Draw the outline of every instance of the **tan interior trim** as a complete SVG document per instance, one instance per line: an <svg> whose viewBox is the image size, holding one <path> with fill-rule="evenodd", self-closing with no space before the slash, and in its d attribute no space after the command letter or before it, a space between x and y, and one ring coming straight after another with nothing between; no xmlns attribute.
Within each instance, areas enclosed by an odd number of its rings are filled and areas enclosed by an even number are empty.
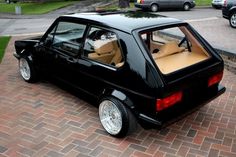
<svg viewBox="0 0 236 157"><path fill-rule="evenodd" d="M155 63L156 63L160 70L163 74L168 74L170 73L189 66L200 62L205 60L209 58L209 57L204 54L205 53L200 53L184 51L185 52L178 53L171 55L166 56L161 58L155 59Z"/></svg>

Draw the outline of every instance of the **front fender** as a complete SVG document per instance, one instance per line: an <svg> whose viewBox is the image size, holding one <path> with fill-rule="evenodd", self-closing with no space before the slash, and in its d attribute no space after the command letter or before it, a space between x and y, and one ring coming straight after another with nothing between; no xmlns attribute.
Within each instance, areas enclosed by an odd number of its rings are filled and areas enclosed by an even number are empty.
<svg viewBox="0 0 236 157"><path fill-rule="evenodd" d="M30 51L31 53L34 49L34 46L40 41L38 40L17 40L19 41L15 41L15 46L16 54L18 55L13 55L17 57L26 56L30 55Z"/></svg>
<svg viewBox="0 0 236 157"><path fill-rule="evenodd" d="M232 12L236 12L236 6L231 7L229 10L231 16Z"/></svg>

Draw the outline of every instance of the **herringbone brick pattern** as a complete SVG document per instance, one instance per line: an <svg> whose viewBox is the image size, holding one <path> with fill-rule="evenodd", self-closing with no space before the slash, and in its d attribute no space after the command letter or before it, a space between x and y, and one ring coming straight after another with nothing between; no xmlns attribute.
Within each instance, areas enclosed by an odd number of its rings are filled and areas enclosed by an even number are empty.
<svg viewBox="0 0 236 157"><path fill-rule="evenodd" d="M110 156L129 156L138 157L155 156L159 157L164 156L168 157L177 156L185 156L189 157L196 156L209 156L213 157L222 156L236 156L236 75L226 71L224 76L223 85L227 87L226 93L188 116L162 130L145 130L140 128L133 134L123 139L117 139L110 136L103 130L98 119L98 109L95 107L50 83L42 82L34 84L26 84L20 77L18 73L17 60L12 56L13 48L13 40L11 40L4 59L0 67L0 157L38 157L42 156L49 157L59 157L63 156L72 157L77 156L81 157L90 156L99 156L103 157Z"/></svg>

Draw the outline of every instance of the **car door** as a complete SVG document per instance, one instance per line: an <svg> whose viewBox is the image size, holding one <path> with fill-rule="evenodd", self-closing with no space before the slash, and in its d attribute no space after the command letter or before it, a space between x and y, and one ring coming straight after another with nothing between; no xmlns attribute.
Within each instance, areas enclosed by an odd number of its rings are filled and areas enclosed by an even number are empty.
<svg viewBox="0 0 236 157"><path fill-rule="evenodd" d="M84 46L83 51L79 60L80 66L80 70L82 77L80 79L82 83L80 87L84 89L89 93L95 96L99 96L103 92L102 90L110 87L114 85L120 85L119 80L120 81L119 77L122 76L122 70L121 70L124 64L124 60L118 37L115 32L108 29L103 28L95 26L91 26L88 31L85 42Z"/></svg>
<svg viewBox="0 0 236 157"><path fill-rule="evenodd" d="M86 24L81 24L71 21L63 20L59 20L57 24L55 26L46 36L41 47L42 50L43 48L44 54L42 64L44 64L47 71L58 79L67 83L72 84L76 81L74 81L75 77L72 75L78 75L76 69L78 69L79 65L78 60L79 51L80 51L83 44L83 39L86 28Z"/></svg>
<svg viewBox="0 0 236 157"><path fill-rule="evenodd" d="M179 7L182 0L166 0L167 5L164 7L168 9L173 8L178 8Z"/></svg>
<svg viewBox="0 0 236 157"><path fill-rule="evenodd" d="M170 3L172 0L156 0L152 2L155 3L156 2L159 6L161 8L171 8L172 7Z"/></svg>

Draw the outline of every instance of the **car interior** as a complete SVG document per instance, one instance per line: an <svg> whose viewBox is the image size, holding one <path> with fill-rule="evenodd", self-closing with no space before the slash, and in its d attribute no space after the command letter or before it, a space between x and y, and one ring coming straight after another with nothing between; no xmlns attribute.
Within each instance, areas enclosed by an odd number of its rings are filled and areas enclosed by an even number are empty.
<svg viewBox="0 0 236 157"><path fill-rule="evenodd" d="M97 28L95 29L97 30L92 30L85 43L85 44L85 53L87 49L87 57L89 58L103 63L112 65L118 67L122 66L124 64L121 52L117 38L115 33L108 31L101 30ZM89 53L88 51L89 49Z"/></svg>
<svg viewBox="0 0 236 157"><path fill-rule="evenodd" d="M207 52L192 34L188 31L186 27L182 26L181 27L171 28L170 28L166 30L160 30L142 33L141 37L158 67L163 74L168 74L173 72L203 61L209 58L210 56Z"/></svg>

